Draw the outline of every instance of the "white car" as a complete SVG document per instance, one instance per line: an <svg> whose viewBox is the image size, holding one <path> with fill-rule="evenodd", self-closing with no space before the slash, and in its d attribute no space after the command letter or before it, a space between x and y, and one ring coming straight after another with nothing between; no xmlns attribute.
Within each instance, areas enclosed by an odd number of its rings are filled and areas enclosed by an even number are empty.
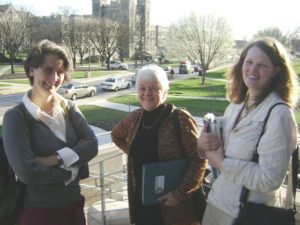
<svg viewBox="0 0 300 225"><path fill-rule="evenodd" d="M136 74L132 75L131 80L131 82L134 86L136 82L136 78L137 74L135 73Z"/></svg>
<svg viewBox="0 0 300 225"><path fill-rule="evenodd" d="M131 86L131 81L127 81L121 78L110 77L110 78L105 79L105 81L101 82L100 86L105 90L111 90L118 91L118 90L127 88L128 90Z"/></svg>
<svg viewBox="0 0 300 225"><path fill-rule="evenodd" d="M111 62L110 60L110 68L113 69L128 70L129 66L127 65L129 64L123 63L119 61L112 60ZM106 65L107 67L107 62Z"/></svg>

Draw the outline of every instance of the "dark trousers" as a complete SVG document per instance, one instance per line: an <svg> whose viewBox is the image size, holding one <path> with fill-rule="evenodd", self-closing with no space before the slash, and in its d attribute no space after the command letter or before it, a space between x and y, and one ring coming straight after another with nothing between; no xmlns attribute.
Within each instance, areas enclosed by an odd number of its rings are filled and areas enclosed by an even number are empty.
<svg viewBox="0 0 300 225"><path fill-rule="evenodd" d="M26 208L21 212L20 221L16 225L86 225L86 221L83 208L84 208L84 196L78 201L69 206L60 208Z"/></svg>
<svg viewBox="0 0 300 225"><path fill-rule="evenodd" d="M139 207L136 207L135 210L135 225L163 225L163 221L161 212L161 208L159 204L155 204L157 205L147 206L143 206L139 205Z"/></svg>

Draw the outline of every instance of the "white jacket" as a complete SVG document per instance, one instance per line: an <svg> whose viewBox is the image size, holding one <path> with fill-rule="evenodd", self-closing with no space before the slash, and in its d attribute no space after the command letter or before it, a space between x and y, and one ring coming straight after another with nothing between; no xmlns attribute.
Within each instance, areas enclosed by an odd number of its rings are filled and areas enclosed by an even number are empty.
<svg viewBox="0 0 300 225"><path fill-rule="evenodd" d="M263 122L270 107L276 103L282 101L276 93L272 93L246 117L239 122L233 130L235 121L244 104L232 104L228 106L222 119L222 124L223 128L222 137L224 141L224 146L226 158L224 160L220 169L221 174L214 182L207 201L235 218L238 214L239 208L239 199L242 187L243 185L250 190L248 201L265 203L269 205L274 205L279 206L281 203L279 197L280 188L284 180L291 156L296 147L297 141L297 126L295 120L293 111L285 105L278 105L273 109L266 126L265 132L258 145L259 163L251 162L252 156L262 128Z"/></svg>

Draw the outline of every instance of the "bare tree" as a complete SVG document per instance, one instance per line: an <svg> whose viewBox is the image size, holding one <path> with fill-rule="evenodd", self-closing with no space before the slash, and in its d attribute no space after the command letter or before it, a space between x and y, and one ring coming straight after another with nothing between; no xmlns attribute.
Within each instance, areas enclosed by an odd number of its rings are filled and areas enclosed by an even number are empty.
<svg viewBox="0 0 300 225"><path fill-rule="evenodd" d="M8 55L10 59L11 69L11 73L14 74L14 63L15 59L18 54L22 49L22 45L28 37L30 29L29 28L30 14L22 11L17 11L12 7L5 12L6 13L1 13L0 18L0 36L1 44L3 48Z"/></svg>
<svg viewBox="0 0 300 225"><path fill-rule="evenodd" d="M293 31L289 37L290 41L291 41L292 51L293 54L299 57L300 55L299 56L300 48L300 26L298 27Z"/></svg>
<svg viewBox="0 0 300 225"><path fill-rule="evenodd" d="M52 15L48 17L35 17L31 18L31 22L30 28L31 26L30 37L30 42L32 43L36 43L40 41L40 40L47 39L52 41L56 43L61 43L62 41L62 27L63 17L60 15Z"/></svg>
<svg viewBox="0 0 300 225"><path fill-rule="evenodd" d="M108 62L107 67L108 71L110 68L110 63L109 63L112 56L116 53L118 41L118 36L120 28L119 23L106 19L101 19L100 21L96 19L94 19L92 24L93 28L94 29L88 29L90 30L90 34L89 36L92 43L95 48L99 53L102 60Z"/></svg>
<svg viewBox="0 0 300 225"><path fill-rule="evenodd" d="M78 50L78 54L80 58L80 62L81 66L83 63L83 59L86 54L89 53L89 56L87 57L90 57L90 53L89 52L91 48L91 44L88 33L88 20L83 18L80 23L77 24L77 38L80 44L79 43Z"/></svg>
<svg viewBox="0 0 300 225"><path fill-rule="evenodd" d="M72 55L73 63L74 67L76 67L76 59L78 55L80 58L80 63L82 66L83 62L83 58L88 52L90 44L89 39L88 32L87 34L88 26L88 20L81 16L72 15L70 16L69 17L68 22L63 25L63 40L64 44L68 47Z"/></svg>
<svg viewBox="0 0 300 225"><path fill-rule="evenodd" d="M226 20L222 17L217 17L213 15L199 15L193 14L188 17L184 18L177 23L172 25L170 28L170 34L167 43L167 49L169 53L178 57L184 57L194 61L196 60L200 61L203 69L202 84L205 84L205 72L209 69L211 64L221 60L227 56L232 51L233 39L231 29Z"/></svg>
<svg viewBox="0 0 300 225"><path fill-rule="evenodd" d="M145 14L143 13L144 7L144 5L140 5L139 12L136 19L135 37L135 41L136 45L135 50L134 57L136 61L136 69L137 67L137 59L140 59L141 61L142 66L143 64L143 57L144 53L146 50L146 38L147 36L146 31L146 27Z"/></svg>
<svg viewBox="0 0 300 225"><path fill-rule="evenodd" d="M71 8L72 7L66 6L62 6L62 5L58 7L58 14L66 16L69 16L73 14L76 14L76 10Z"/></svg>
<svg viewBox="0 0 300 225"><path fill-rule="evenodd" d="M258 31L257 33L253 35L253 39L256 39L265 37L269 36L274 38L281 42L286 48L290 48L291 44L290 45L289 33L290 32L288 32L284 34L280 29L281 28L275 27L268 27L268 28Z"/></svg>
<svg viewBox="0 0 300 225"><path fill-rule="evenodd" d="M129 55L129 50L130 40L132 39L133 31L131 27L128 24L124 23L120 23L119 26L119 28L117 32L117 52L121 61L123 62L124 58L124 57Z"/></svg>

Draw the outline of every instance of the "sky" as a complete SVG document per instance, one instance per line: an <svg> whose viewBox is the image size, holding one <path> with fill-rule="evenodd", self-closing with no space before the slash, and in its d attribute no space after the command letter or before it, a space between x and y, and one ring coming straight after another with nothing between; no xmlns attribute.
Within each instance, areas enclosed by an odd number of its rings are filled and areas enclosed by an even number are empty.
<svg viewBox="0 0 300 225"><path fill-rule="evenodd" d="M166 26L183 18L188 16L192 13L207 14L213 14L224 17L232 28L233 34L236 39L249 39L255 33L260 30L270 27L278 27L285 33L291 33L298 27L300 27L300 0L253 0L249 1L237 0L185 0L181 1L177 0L151 0L151 25L162 25ZM92 0L0 0L0 4L6 4L10 2L17 8L23 7L23 8L32 12L33 14L41 16L46 16L59 11L58 10L59 6L71 8L73 12L80 15L83 14L92 14Z"/></svg>

